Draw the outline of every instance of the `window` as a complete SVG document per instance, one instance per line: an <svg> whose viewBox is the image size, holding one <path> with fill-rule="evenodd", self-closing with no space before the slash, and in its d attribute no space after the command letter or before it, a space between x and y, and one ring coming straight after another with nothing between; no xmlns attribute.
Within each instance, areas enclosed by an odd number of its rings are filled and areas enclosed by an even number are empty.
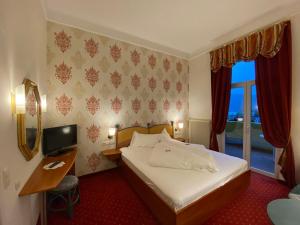
<svg viewBox="0 0 300 225"><path fill-rule="evenodd" d="M232 83L237 83L249 81L255 80L255 61L246 62L242 61L237 63L232 67Z"/></svg>
<svg viewBox="0 0 300 225"><path fill-rule="evenodd" d="M258 110L255 80L255 61L245 62L242 61L235 64L232 68L232 83L230 101L226 127L225 130L225 153L237 157L247 160L251 168L256 171L264 173L264 174L273 175L275 170L275 154L274 147L265 140L263 134Z"/></svg>

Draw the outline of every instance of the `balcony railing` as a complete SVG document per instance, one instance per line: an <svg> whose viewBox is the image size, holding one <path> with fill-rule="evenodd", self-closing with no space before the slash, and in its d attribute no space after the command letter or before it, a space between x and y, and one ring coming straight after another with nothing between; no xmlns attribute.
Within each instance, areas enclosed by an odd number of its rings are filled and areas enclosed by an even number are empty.
<svg viewBox="0 0 300 225"><path fill-rule="evenodd" d="M241 121L227 121L226 127L225 129L226 139L226 143L229 144L242 144L243 142L243 124L245 124ZM251 147L267 151L273 151L273 149L272 145L265 140L263 134L261 127L261 123L259 123L251 122Z"/></svg>

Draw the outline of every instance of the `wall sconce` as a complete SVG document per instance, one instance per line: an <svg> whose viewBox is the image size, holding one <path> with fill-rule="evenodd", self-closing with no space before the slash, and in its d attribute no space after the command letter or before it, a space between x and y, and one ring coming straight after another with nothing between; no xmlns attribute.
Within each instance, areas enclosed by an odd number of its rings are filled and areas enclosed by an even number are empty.
<svg viewBox="0 0 300 225"><path fill-rule="evenodd" d="M42 95L41 98L41 104L42 112L47 112L47 99L46 95Z"/></svg>
<svg viewBox="0 0 300 225"><path fill-rule="evenodd" d="M14 101L12 101L12 104L14 104L15 112L17 114L25 114L26 110L26 104L25 89L25 85L23 84L18 86L17 86L15 90Z"/></svg>
<svg viewBox="0 0 300 225"><path fill-rule="evenodd" d="M183 129L184 125L184 123L182 122L178 122L177 125L176 129L175 127L175 132L177 132L179 130Z"/></svg>
<svg viewBox="0 0 300 225"><path fill-rule="evenodd" d="M109 127L108 134L108 139L112 139L113 137L114 135L115 137L116 129L115 127L111 127L110 129Z"/></svg>
<svg viewBox="0 0 300 225"><path fill-rule="evenodd" d="M178 124L178 128L181 129L183 129L184 125L184 123L183 122L179 122Z"/></svg>

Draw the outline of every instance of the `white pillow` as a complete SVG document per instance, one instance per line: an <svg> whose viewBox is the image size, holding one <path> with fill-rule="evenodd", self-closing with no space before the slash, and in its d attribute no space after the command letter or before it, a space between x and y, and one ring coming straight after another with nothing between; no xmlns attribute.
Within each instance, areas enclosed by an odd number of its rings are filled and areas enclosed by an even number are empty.
<svg viewBox="0 0 300 225"><path fill-rule="evenodd" d="M169 134L165 128L164 128L162 132L161 131L161 136L162 140L166 140L167 141L172 140L171 136Z"/></svg>
<svg viewBox="0 0 300 225"><path fill-rule="evenodd" d="M130 147L149 147L153 148L156 144L160 142L162 138L161 139L161 134L143 134L136 132L134 132L130 145Z"/></svg>

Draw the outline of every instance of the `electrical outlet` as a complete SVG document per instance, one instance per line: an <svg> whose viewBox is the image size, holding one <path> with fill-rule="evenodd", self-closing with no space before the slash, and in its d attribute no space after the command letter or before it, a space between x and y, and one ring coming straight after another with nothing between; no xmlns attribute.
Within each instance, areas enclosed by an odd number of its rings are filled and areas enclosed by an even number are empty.
<svg viewBox="0 0 300 225"><path fill-rule="evenodd" d="M15 190L18 191L21 185L20 181L16 181L18 182L15 182Z"/></svg>
<svg viewBox="0 0 300 225"><path fill-rule="evenodd" d="M104 139L103 144L108 145L109 145L110 141L109 140L105 140Z"/></svg>
<svg viewBox="0 0 300 225"><path fill-rule="evenodd" d="M103 141L103 144L107 145L111 145L115 143L113 139L107 139Z"/></svg>
<svg viewBox="0 0 300 225"><path fill-rule="evenodd" d="M10 180L10 176L9 172L7 168L3 168L2 173L2 184L4 189L6 190L9 186L11 181Z"/></svg>

